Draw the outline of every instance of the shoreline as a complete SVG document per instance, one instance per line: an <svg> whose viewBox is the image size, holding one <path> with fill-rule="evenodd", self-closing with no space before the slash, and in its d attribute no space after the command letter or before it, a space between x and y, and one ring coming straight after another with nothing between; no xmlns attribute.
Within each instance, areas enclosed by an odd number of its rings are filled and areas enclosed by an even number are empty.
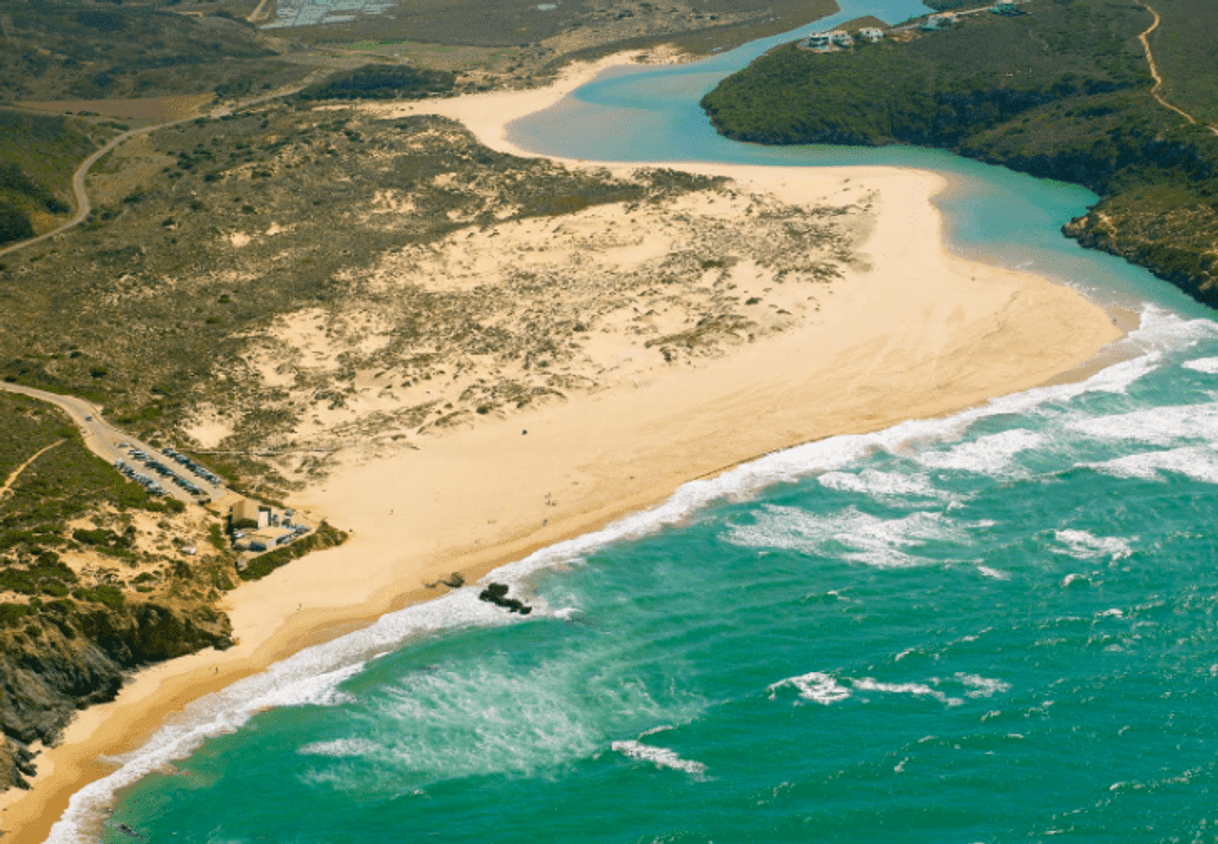
<svg viewBox="0 0 1218 844"><path fill-rule="evenodd" d="M933 173L893 168L771 168L741 165L653 163L693 172L728 176L801 205L831 202L847 180L864 183L880 196L875 229L860 248L873 268L851 271L827 288L819 318L691 369L679 369L635 386L605 390L428 440L421 450L345 467L292 500L353 532L348 544L303 558L262 581L242 585L225 600L240 644L222 653L206 651L141 670L113 701L80 712L56 748L39 753L33 790L0 797L0 826L17 842L42 841L74 792L108 772L96 759L135 749L188 702L230 685L303 648L364 626L385 613L444 594L420 585L459 569L469 584L500 566L566 539L581 536L667 499L679 486L789 447L842 434L874 432L908 419L944 416L1076 371L1122 334L1100 308L1076 292L1034 276L956 257L944 245L941 216L929 201L947 182ZM546 108L605 68L624 63L616 56L569 70L548 88L372 108L400 114L439 114L463 121L483 143L501 151L530 156L506 141L506 126L517 118ZM627 171L645 165L575 164Z"/></svg>

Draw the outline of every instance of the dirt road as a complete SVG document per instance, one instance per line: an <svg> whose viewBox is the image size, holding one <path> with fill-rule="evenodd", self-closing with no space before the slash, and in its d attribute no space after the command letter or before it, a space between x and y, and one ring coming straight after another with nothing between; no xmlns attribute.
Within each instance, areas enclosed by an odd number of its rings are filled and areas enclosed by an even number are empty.
<svg viewBox="0 0 1218 844"><path fill-rule="evenodd" d="M1179 114L1190 124L1197 125L1199 121L1192 115L1168 101L1159 93L1165 82L1159 72L1149 42L1148 37L1159 27L1161 20L1159 13L1146 2L1139 3L1151 13L1154 19L1150 27L1138 36L1146 57L1150 72L1155 82L1150 92L1153 98L1163 106ZM1218 136L1218 128L1211 126L1206 127L1213 135Z"/></svg>

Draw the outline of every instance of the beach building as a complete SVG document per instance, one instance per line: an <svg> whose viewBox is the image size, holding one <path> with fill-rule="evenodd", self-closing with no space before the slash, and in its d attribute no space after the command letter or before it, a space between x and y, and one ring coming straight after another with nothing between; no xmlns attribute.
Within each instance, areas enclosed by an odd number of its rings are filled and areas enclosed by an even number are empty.
<svg viewBox="0 0 1218 844"><path fill-rule="evenodd" d="M828 50L832 43L831 33L816 33L807 37L805 41L805 46L810 49L817 50Z"/></svg>
<svg viewBox="0 0 1218 844"><path fill-rule="evenodd" d="M884 31L874 27L867 27L859 30L858 36L868 43L877 43L884 39Z"/></svg>
<svg viewBox="0 0 1218 844"><path fill-rule="evenodd" d="M242 537L233 544L237 550L259 553L289 544L298 534L291 530L271 527L258 530Z"/></svg>
<svg viewBox="0 0 1218 844"><path fill-rule="evenodd" d="M263 508L256 502L246 498L242 498L230 508L231 525L234 530L241 528L265 528L269 523L269 508Z"/></svg>
<svg viewBox="0 0 1218 844"><path fill-rule="evenodd" d="M825 51L835 46L840 47L849 47L853 46L853 40L849 33L840 30L812 34L805 40L804 44L808 49Z"/></svg>
<svg viewBox="0 0 1218 844"><path fill-rule="evenodd" d="M933 14L919 27L925 31L938 31L946 29L956 22L957 16L951 13L945 13L943 14Z"/></svg>

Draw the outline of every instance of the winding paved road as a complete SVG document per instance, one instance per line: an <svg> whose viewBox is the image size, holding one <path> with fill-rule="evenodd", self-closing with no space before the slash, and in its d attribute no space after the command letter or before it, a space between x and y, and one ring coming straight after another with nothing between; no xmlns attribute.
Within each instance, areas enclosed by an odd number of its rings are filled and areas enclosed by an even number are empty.
<svg viewBox="0 0 1218 844"><path fill-rule="evenodd" d="M30 239L13 244L0 249L0 256L35 244L51 238L80 224L89 216L92 208L85 186L85 179L92 166L105 155L130 138L196 119L191 117L128 131L116 136L86 158L73 174L72 186L78 211L70 220L53 230Z"/></svg>
<svg viewBox="0 0 1218 844"><path fill-rule="evenodd" d="M77 207L76 214L67 222L53 230L33 238L0 248L0 256L19 250L54 237L75 227L87 219L92 209L85 185L85 181L91 167L104 156L131 138L195 120L202 115L192 116L130 130L116 136L86 158L75 171L72 178L72 187ZM311 73L298 85L239 102L230 109L216 109L211 112L210 117L219 117L264 102L293 94L308 86L319 76L327 74L330 70L319 70Z"/></svg>

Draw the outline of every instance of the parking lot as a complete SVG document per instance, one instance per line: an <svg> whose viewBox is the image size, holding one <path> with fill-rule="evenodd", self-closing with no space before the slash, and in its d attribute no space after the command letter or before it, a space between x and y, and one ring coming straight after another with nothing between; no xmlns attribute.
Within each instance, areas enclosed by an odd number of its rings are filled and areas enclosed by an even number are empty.
<svg viewBox="0 0 1218 844"><path fill-rule="evenodd" d="M0 383L0 389L23 394L54 404L64 410L81 430L86 446L134 482L141 483L151 494L172 497L184 502L201 504L222 499L228 492L221 478L196 461L171 447L156 448L110 426L100 415L98 408L86 400L9 383Z"/></svg>

